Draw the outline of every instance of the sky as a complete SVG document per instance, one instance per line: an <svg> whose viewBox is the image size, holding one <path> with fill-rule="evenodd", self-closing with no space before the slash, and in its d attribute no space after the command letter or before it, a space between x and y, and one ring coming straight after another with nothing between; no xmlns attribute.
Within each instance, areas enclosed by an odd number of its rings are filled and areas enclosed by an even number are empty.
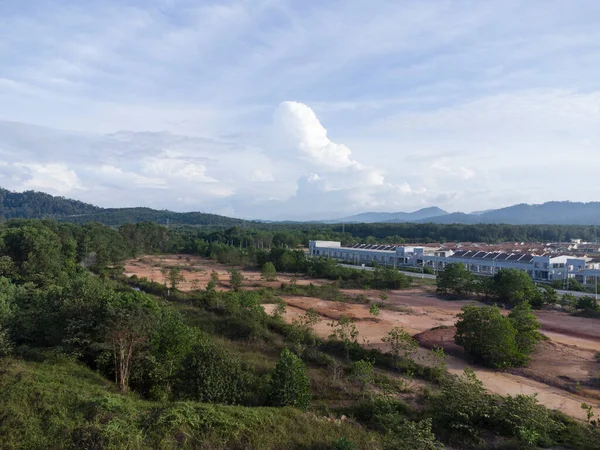
<svg viewBox="0 0 600 450"><path fill-rule="evenodd" d="M179 211L203 211L245 218L310 220L336 218L367 211L410 211L429 206L465 212L554 200L599 201L600 191L600 3L596 0L414 0L245 0L239 1L159 0L1 0L0 5L0 187L17 191L35 189L108 207L142 206Z"/></svg>

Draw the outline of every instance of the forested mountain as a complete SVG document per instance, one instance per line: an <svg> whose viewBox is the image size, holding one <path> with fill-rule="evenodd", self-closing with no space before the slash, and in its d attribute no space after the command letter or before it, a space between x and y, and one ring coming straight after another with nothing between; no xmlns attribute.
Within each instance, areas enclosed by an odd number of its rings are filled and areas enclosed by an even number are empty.
<svg viewBox="0 0 600 450"><path fill-rule="evenodd" d="M0 188L0 219L21 218L33 218L56 217L87 214L93 214L102 211L102 208L75 200L50 195L45 193L33 191L26 191L21 193L13 192Z"/></svg>
<svg viewBox="0 0 600 450"><path fill-rule="evenodd" d="M117 226L127 223L154 222L162 224L206 225L233 226L243 224L243 220L213 214L198 212L179 213L166 210L156 210L149 208L103 208L79 201L35 191L26 191L21 193L13 192L0 188L0 220L15 218L51 218L61 221L81 224L91 222L97 222L113 226Z"/></svg>

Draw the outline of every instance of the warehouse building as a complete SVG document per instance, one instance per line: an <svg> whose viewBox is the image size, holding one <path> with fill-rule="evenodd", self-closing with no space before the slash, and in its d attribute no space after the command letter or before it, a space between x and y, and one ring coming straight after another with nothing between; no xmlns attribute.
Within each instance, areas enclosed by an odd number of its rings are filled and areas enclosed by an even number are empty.
<svg viewBox="0 0 600 450"><path fill-rule="evenodd" d="M551 254L539 255L524 253L491 252L472 250L452 250L423 246L377 245L357 244L345 247L336 241L309 241L309 255L316 257L325 257L334 259L341 262L358 265L371 265L375 263L381 266L401 268L406 267L429 267L435 270L443 270L447 264L456 263L462 263L474 274L491 276L501 269L512 268L525 271L533 280L540 281L564 280L568 277L574 278L583 283L593 282L592 277L598 276L600 268L600 263L594 262L588 257L576 257L568 255Z"/></svg>

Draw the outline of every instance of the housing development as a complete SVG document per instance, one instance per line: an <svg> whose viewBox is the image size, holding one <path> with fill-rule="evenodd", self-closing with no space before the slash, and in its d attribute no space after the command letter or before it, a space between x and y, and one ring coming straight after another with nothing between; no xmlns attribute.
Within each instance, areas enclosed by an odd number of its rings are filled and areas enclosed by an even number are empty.
<svg viewBox="0 0 600 450"><path fill-rule="evenodd" d="M547 281L575 279L582 284L591 284L600 274L600 262L591 257L576 251L577 243L571 244L571 250L566 252L547 252L539 254L517 251L481 250L474 248L463 249L459 246L452 248L444 246L382 245L357 244L343 247L338 241L309 241L309 252L311 256L332 258L341 262L358 265L370 265L374 263L381 266L406 267L428 267L436 271L441 270L451 263L463 263L472 273L480 275L493 275L501 269L512 268L525 271L534 281Z"/></svg>

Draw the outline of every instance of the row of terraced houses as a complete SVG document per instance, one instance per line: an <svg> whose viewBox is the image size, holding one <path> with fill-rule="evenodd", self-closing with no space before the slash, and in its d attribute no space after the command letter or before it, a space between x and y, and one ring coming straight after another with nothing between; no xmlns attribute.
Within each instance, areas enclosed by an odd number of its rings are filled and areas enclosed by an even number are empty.
<svg viewBox="0 0 600 450"><path fill-rule="evenodd" d="M472 250L454 250L437 247L396 245L379 245L357 244L350 246L343 246L338 241L309 241L309 252L311 256L331 258L344 263L359 265L376 265L401 268L406 267L429 267L437 271L444 269L447 264L462 263L472 272L479 275L492 275L504 268L513 268L525 271L533 279L539 281L566 280L571 277L584 284L593 283L594 279L600 275L600 264L585 256L542 254L491 252Z"/></svg>

